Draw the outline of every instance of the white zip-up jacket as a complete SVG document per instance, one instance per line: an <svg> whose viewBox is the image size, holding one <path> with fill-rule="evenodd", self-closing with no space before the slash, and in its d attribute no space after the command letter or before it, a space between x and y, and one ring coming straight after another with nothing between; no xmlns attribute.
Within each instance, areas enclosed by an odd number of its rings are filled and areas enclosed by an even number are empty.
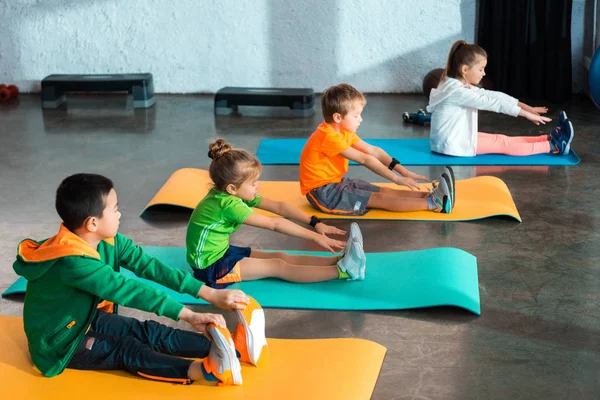
<svg viewBox="0 0 600 400"><path fill-rule="evenodd" d="M438 88L431 90L429 104L426 111L432 113L431 122L430 145L431 151L448 155L469 157L476 155L478 126L478 110L484 110L502 113L517 117L521 109L518 105L518 100L501 92L485 90L471 85L466 85L456 79L447 77Z"/></svg>

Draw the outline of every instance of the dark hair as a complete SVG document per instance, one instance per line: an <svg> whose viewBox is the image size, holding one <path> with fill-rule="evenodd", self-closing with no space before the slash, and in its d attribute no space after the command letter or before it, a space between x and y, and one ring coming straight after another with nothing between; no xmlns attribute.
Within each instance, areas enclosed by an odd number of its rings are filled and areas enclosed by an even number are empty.
<svg viewBox="0 0 600 400"><path fill-rule="evenodd" d="M473 66L478 61L478 57L487 58L487 54L484 49L477 45L473 44L469 44L463 40L457 40L452 46L449 53L445 69L440 78L440 84L444 81L446 77L457 78L461 77L460 68L462 65Z"/></svg>
<svg viewBox="0 0 600 400"><path fill-rule="evenodd" d="M350 111L354 102L358 100L364 104L366 104L366 98L362 93L350 85L346 84L341 84L327 88L323 93L321 97L321 104L323 116L326 122L330 123L333 122L333 114L338 113L345 117Z"/></svg>
<svg viewBox="0 0 600 400"><path fill-rule="evenodd" d="M65 178L59 186L56 193L55 207L66 228L73 231L81 227L89 216L97 217L102 217L103 211L106 206L106 198L114 186L111 180L103 176L95 174L78 173Z"/></svg>
<svg viewBox="0 0 600 400"><path fill-rule="evenodd" d="M260 161L246 150L234 148L223 139L219 138L209 144L208 156L213 160L209 167L209 175L217 190L224 192L229 184L233 185L237 188L246 181L251 178L260 175L262 168Z"/></svg>

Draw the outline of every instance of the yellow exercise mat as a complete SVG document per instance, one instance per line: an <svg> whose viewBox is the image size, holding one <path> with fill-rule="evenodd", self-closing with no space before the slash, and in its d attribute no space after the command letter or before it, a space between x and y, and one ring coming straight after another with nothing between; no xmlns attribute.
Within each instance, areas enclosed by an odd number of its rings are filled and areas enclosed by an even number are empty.
<svg viewBox="0 0 600 400"><path fill-rule="evenodd" d="M446 221L464 221L473 220L496 216L509 216L521 222L521 218L507 186L501 179L490 176L481 176L462 180L456 181L456 204L451 214L445 214L428 211L404 212L393 212L381 210L372 210L363 216L349 216L325 214L313 208L301 194L298 182L280 181L260 181L260 187L259 192L263 197L292 204L311 215L315 215L327 219L370 219L393 220ZM185 168L175 171L143 210L141 215L150 208L161 205L171 205L194 209L198 203L206 194L211 186L211 181L207 170ZM401 189L403 188L391 183L376 184L382 187ZM254 209L260 214L272 216L274 214L258 209ZM430 184L420 186L431 188Z"/></svg>
<svg viewBox="0 0 600 400"><path fill-rule="evenodd" d="M371 341L359 339L322 339L300 340L268 339L269 350L267 364L259 368L243 363L243 385L232 387L207 386L197 382L189 386L153 381L134 376L124 371L86 371L67 369L59 376L52 378L44 378L30 361L22 318L0 316L0 373L2 384L0 388L0 397L4 399L36 400L69 399L101 400L138 399L148 400L205 399L217 400L234 399L348 399L370 399L385 356L386 348Z"/></svg>

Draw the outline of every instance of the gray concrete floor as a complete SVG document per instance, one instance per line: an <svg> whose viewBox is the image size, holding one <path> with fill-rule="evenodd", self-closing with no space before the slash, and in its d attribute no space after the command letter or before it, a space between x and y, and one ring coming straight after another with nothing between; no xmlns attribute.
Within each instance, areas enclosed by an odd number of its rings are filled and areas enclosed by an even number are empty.
<svg viewBox="0 0 600 400"><path fill-rule="evenodd" d="M268 337L283 338L359 337L377 342L389 349L374 392L373 399L563 399L600 397L600 304L599 188L600 112L586 99L577 98L562 107L551 106L551 116L556 118L561 107L566 110L577 131L573 147L583 161L576 167L456 167L457 179L494 174L507 182L524 222L496 218L464 223L434 223L387 221L362 221L366 252L398 251L447 246L460 248L478 256L482 312L479 318L454 307L388 312L352 312L266 309ZM183 167L207 168L207 141L219 134L237 146L256 151L260 138L307 137L321 120L319 112L305 119L288 118L286 113L247 108L244 116L214 117L211 96L158 96L156 107L148 110L132 110L121 97L72 97L67 110L41 111L38 95L21 95L18 101L0 106L0 292L16 279L12 266L18 241L26 237L41 239L55 234L60 222L54 209L54 190L65 176L78 172L102 173L115 181L122 216L120 231L142 245L183 246L188 213L180 211L157 211L147 221L138 214L173 171ZM425 107L424 96L370 95L359 133L363 138L428 137L428 128L402 124L401 113ZM232 238L234 244L282 250L291 249L318 250L309 242L243 226ZM525 120L481 112L479 130L519 135L546 133L550 127L538 127ZM264 180L297 180L298 166L265 166ZM23 298L0 299L0 315L22 315ZM360 167L350 167L350 176L376 181L381 179ZM411 167L417 172L434 176L441 172L441 167ZM153 315L126 309L123 314L146 318ZM348 221L335 221L333 225L348 228ZM204 311L215 311L208 307L197 307Z"/></svg>

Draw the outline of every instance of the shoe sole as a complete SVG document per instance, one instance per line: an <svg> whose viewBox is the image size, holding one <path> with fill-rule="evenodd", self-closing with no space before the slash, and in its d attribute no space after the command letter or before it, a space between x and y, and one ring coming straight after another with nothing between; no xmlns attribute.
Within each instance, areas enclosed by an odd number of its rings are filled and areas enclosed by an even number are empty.
<svg viewBox="0 0 600 400"><path fill-rule="evenodd" d="M361 245L360 247L358 247L359 251L359 255L360 263L358 274L359 278L354 280L364 280L366 275L366 255Z"/></svg>
<svg viewBox="0 0 600 400"><path fill-rule="evenodd" d="M353 247L357 253L357 256L359 263L358 269L355 276L350 275L350 270L347 269L345 272L349 274L350 278L346 279L349 281L358 280L364 280L366 272L366 256L361 246L359 246L357 242L352 242Z"/></svg>
<svg viewBox="0 0 600 400"><path fill-rule="evenodd" d="M363 239L361 231L358 224L356 222L352 222L350 228L350 239L359 243L361 247L365 247L363 245Z"/></svg>
<svg viewBox="0 0 600 400"><path fill-rule="evenodd" d="M455 202L455 177L453 169L449 166L445 166L447 167L444 167L444 171L450 177L452 184L452 203L454 206ZM432 187L434 188L438 186L439 184L439 180L437 181L432 181Z"/></svg>
<svg viewBox="0 0 600 400"><path fill-rule="evenodd" d="M454 172L452 168L448 166L444 167L445 171L449 176L451 180L452 186L452 198L451 198L453 208L455 205L455 192L456 188L455 183L455 177Z"/></svg>
<svg viewBox="0 0 600 400"><path fill-rule="evenodd" d="M441 176L441 179L443 179L446 185L447 191L447 195L444 197L448 197L447 198L450 203L449 208L449 211L445 212L449 214L452 213L453 207L454 205L452 201L453 193L452 183L449 176L444 172ZM446 209L446 205L445 204L444 209Z"/></svg>
<svg viewBox="0 0 600 400"><path fill-rule="evenodd" d="M442 179L444 179L449 190L450 210L448 213L451 213L453 208L453 204L452 200L454 191L453 189L452 182L449 176L444 172L441 176Z"/></svg>
<svg viewBox="0 0 600 400"><path fill-rule="evenodd" d="M564 150L563 155L568 155L570 151L570 147L573 139L574 137L574 129L571 122L569 121L565 121L567 122L570 129L570 133L571 133L569 140L566 145Z"/></svg>
<svg viewBox="0 0 600 400"><path fill-rule="evenodd" d="M439 185L444 189L443 192L444 193L442 199L442 213L451 213L452 209L451 197L449 197L450 191L449 193L448 180L449 179L445 173L444 172L441 176L442 180L439 181ZM450 203L449 211L447 211L447 202L451 202ZM441 185L443 181L444 185Z"/></svg>
<svg viewBox="0 0 600 400"><path fill-rule="evenodd" d="M562 111L559 114L559 124L561 125L568 120L568 118L566 112ZM561 118L561 116L564 116L564 118Z"/></svg>
<svg viewBox="0 0 600 400"><path fill-rule="evenodd" d="M253 365L257 365L263 350L267 345L265 333L265 318L264 311L255 299L250 298L250 303L244 311L236 310L238 321L244 328L244 332L246 333L246 345L248 352L248 356L250 361Z"/></svg>
<svg viewBox="0 0 600 400"><path fill-rule="evenodd" d="M349 239L344 249L341 251L340 256L342 258L348 253L352 242L355 241L359 242L361 247L363 247L363 238L359 227L357 223L353 222L350 227L350 232Z"/></svg>
<svg viewBox="0 0 600 400"><path fill-rule="evenodd" d="M224 355L229 363L233 382L228 381L224 382L219 382L218 386L240 385L242 384L241 367L234 348L233 341L229 342L225 337L218 327L209 325L207 329L209 330L215 344L222 350ZM237 366L237 369L233 368Z"/></svg>

